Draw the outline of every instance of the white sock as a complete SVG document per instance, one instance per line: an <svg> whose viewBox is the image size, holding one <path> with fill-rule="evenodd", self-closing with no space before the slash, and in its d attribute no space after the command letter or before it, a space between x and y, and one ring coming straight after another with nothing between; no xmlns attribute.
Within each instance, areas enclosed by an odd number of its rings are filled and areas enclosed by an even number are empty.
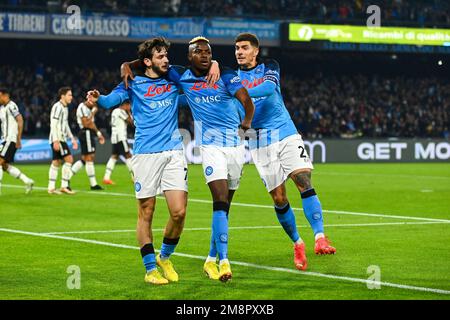
<svg viewBox="0 0 450 320"><path fill-rule="evenodd" d="M7 172L12 176L15 178L19 178L20 180L26 184L30 182L30 179L25 175L17 168L11 165L8 165Z"/></svg>
<svg viewBox="0 0 450 320"><path fill-rule="evenodd" d="M208 256L206 260L206 262L212 262L216 263L216 257L214 257Z"/></svg>
<svg viewBox="0 0 450 320"><path fill-rule="evenodd" d="M86 167L85 165L86 172L89 178L90 186L92 187L96 185L97 185L97 181L95 175L95 171L94 162L86 162Z"/></svg>
<svg viewBox="0 0 450 320"><path fill-rule="evenodd" d="M303 243L303 241L300 237L295 243L297 245L299 245Z"/></svg>
<svg viewBox="0 0 450 320"><path fill-rule="evenodd" d="M117 161L117 159L115 159L112 157L111 156L107 163L106 168L105 174L104 176L104 180L110 180L111 178L112 171L114 170L115 165Z"/></svg>
<svg viewBox="0 0 450 320"><path fill-rule="evenodd" d="M315 235L315 239L316 241L320 238L321 238L325 237L324 233L318 233Z"/></svg>
<svg viewBox="0 0 450 320"><path fill-rule="evenodd" d="M49 171L49 180L48 189L51 190L55 189L56 187L56 182L58 175L59 168L51 164Z"/></svg>
<svg viewBox="0 0 450 320"><path fill-rule="evenodd" d="M61 188L67 188L69 185L70 178L71 178L73 174L72 171L72 164L65 162L62 168L62 173Z"/></svg>
<svg viewBox="0 0 450 320"><path fill-rule="evenodd" d="M222 265L224 263L229 263L229 260L227 259L222 259L221 261L220 259L219 265Z"/></svg>
<svg viewBox="0 0 450 320"><path fill-rule="evenodd" d="M77 161L73 164L71 169L74 176L84 165L82 160L79 160Z"/></svg>

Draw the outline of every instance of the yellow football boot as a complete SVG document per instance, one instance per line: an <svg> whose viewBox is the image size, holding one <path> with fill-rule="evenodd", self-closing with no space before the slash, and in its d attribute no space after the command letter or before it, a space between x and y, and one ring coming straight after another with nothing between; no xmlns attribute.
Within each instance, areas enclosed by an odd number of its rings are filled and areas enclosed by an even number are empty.
<svg viewBox="0 0 450 320"><path fill-rule="evenodd" d="M227 282L227 281L231 280L232 276L231 268L229 263L228 262L224 262L219 265L219 280L223 282Z"/></svg>
<svg viewBox="0 0 450 320"><path fill-rule="evenodd" d="M144 280L145 282L157 285L162 285L167 284L170 282L168 280L161 275L157 269L154 269L146 274Z"/></svg>
<svg viewBox="0 0 450 320"><path fill-rule="evenodd" d="M208 261L210 262L205 262L203 268L204 271L210 279L217 280L219 279L219 272L216 263L213 261Z"/></svg>
<svg viewBox="0 0 450 320"><path fill-rule="evenodd" d="M166 279L172 282L177 282L179 279L179 277L173 266L172 262L168 259L161 259L160 254L158 254L157 257L156 261L158 266L163 270L164 276Z"/></svg>

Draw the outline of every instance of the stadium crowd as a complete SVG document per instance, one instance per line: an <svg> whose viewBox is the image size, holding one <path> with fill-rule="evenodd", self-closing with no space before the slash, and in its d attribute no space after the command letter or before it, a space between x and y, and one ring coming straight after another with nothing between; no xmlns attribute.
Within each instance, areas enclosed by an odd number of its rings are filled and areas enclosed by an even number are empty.
<svg viewBox="0 0 450 320"><path fill-rule="evenodd" d="M299 131L307 138L408 137L437 137L449 139L450 115L450 79L427 77L366 75L330 74L318 73L314 77L286 75L282 78L282 91L286 105ZM35 68L19 66L0 66L0 86L10 87L12 91L12 98L18 105L25 119L24 135L28 137L33 136L46 136L49 131L49 114L52 103L56 101L56 91L64 84L71 85L75 99L70 107L72 132L78 132L75 116L76 107L82 102L88 89L96 88L103 92L109 92L118 81L118 70L91 68L64 68L39 65ZM97 126L104 132L109 133L109 111L101 110L96 117ZM180 114L180 126L192 130L190 111L182 108Z"/></svg>
<svg viewBox="0 0 450 320"><path fill-rule="evenodd" d="M370 5L378 5L381 9L381 17L383 21L396 21L411 22L420 26L435 24L450 24L450 1L442 0L339 0L249 0L244 1L234 0L153 0L149 1L127 0L101 0L97 1L77 0L55 0L51 1L29 0L0 0L0 9L11 10L25 10L60 13L66 11L67 7L73 4L79 5L83 13L102 12L142 16L205 16L254 17L291 18L306 19L312 22L337 23L352 21L364 21L367 17L366 9Z"/></svg>

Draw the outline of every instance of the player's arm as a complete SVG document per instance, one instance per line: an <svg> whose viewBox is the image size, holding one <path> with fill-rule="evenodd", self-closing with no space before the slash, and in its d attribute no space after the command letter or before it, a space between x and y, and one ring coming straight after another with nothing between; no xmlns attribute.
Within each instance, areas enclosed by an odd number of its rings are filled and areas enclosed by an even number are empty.
<svg viewBox="0 0 450 320"><path fill-rule="evenodd" d="M62 110L59 108L55 106L52 110L51 114L50 125L51 138L52 144L53 149L57 152L61 149L60 148L58 133L59 125L59 120L62 115Z"/></svg>
<svg viewBox="0 0 450 320"><path fill-rule="evenodd" d="M18 126L18 133L16 145L16 148L19 149L21 148L21 140L23 129L23 125L24 123L22 115L19 113L15 118L17 122Z"/></svg>
<svg viewBox="0 0 450 320"><path fill-rule="evenodd" d="M103 108L108 109L112 108L120 104L124 101L130 99L129 94L122 81L110 94L106 95L100 95L100 92L97 90L92 90L87 93L86 99L93 103L97 103L97 105Z"/></svg>
<svg viewBox="0 0 450 320"><path fill-rule="evenodd" d="M66 137L70 138L74 149L78 149L78 142L75 138L71 131L70 126L68 121L66 121L65 126Z"/></svg>
<svg viewBox="0 0 450 320"><path fill-rule="evenodd" d="M131 61L122 63L120 70L122 79L126 89L128 88L128 78L134 81L134 75L133 70L138 70L140 69L145 70L145 65L138 59ZM220 68L219 64L216 60L212 60L212 64L210 69L206 77L207 83L209 86L213 86L220 78ZM179 70L183 68L183 73L187 68L180 66L172 66L172 64L169 68L169 75L172 68L175 68Z"/></svg>
<svg viewBox="0 0 450 320"><path fill-rule="evenodd" d="M241 103L244 108L245 112L245 116L243 121L241 125L242 129L246 130L250 128L254 113L255 109L253 102L250 97L246 88L242 85L241 80L239 76L236 71L227 68L223 70L221 77L228 91Z"/></svg>
<svg viewBox="0 0 450 320"><path fill-rule="evenodd" d="M253 98L268 96L272 95L276 90L277 87L280 82L280 70L278 62L274 60L268 60L265 64L265 70L263 78L263 82L259 85L255 87L248 89L249 95Z"/></svg>
<svg viewBox="0 0 450 320"><path fill-rule="evenodd" d="M243 121L242 122L241 126L244 131L250 129L255 109L255 107L251 98L246 88L242 87L235 94L235 96L243 106L245 111L245 116Z"/></svg>
<svg viewBox="0 0 450 320"><path fill-rule="evenodd" d="M16 144L16 148L19 149L21 148L21 140L23 129L23 125L24 123L23 118L19 111L18 107L16 105L12 105L11 108L6 112L10 111L8 112L14 117L17 122L18 128L18 134Z"/></svg>
<svg viewBox="0 0 450 320"><path fill-rule="evenodd" d="M97 127L94 121L93 120L93 116L88 117L84 116L85 117L81 117L82 124L84 128L87 128L92 130L95 131L100 143L100 144L104 144L105 140L103 135L102 133Z"/></svg>

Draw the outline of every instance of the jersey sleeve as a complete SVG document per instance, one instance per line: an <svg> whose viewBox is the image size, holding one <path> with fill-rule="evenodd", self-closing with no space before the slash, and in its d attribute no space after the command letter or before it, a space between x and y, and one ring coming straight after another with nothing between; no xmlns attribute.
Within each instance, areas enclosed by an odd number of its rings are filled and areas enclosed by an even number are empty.
<svg viewBox="0 0 450 320"><path fill-rule="evenodd" d="M15 104L11 104L9 110L10 113L15 119L19 114L20 116L20 112L17 105Z"/></svg>
<svg viewBox="0 0 450 320"><path fill-rule="evenodd" d="M167 79L174 82L178 85L180 82L181 77L184 73L186 71L186 67L181 66L177 65L170 65L168 70Z"/></svg>
<svg viewBox="0 0 450 320"><path fill-rule="evenodd" d="M230 94L234 96L239 89L243 88L240 77L239 76L236 71L229 68L224 68L221 72L221 78Z"/></svg>
<svg viewBox="0 0 450 320"><path fill-rule="evenodd" d="M120 118L125 121L129 118L129 116L127 112L121 110L121 112L119 114L119 118Z"/></svg>
<svg viewBox="0 0 450 320"><path fill-rule="evenodd" d="M124 83L122 82L115 88L114 88L112 92L108 95L101 95L98 100L98 105L104 108L109 109L118 105L125 101L130 99L128 90L125 87Z"/></svg>
<svg viewBox="0 0 450 320"><path fill-rule="evenodd" d="M271 59L264 62L265 66L265 69L263 79L264 82L268 81L272 81L277 87L280 83L280 68L278 62L272 59Z"/></svg>
<svg viewBox="0 0 450 320"><path fill-rule="evenodd" d="M63 113L63 111L62 107L58 104L57 104L53 106L52 119L59 120Z"/></svg>

